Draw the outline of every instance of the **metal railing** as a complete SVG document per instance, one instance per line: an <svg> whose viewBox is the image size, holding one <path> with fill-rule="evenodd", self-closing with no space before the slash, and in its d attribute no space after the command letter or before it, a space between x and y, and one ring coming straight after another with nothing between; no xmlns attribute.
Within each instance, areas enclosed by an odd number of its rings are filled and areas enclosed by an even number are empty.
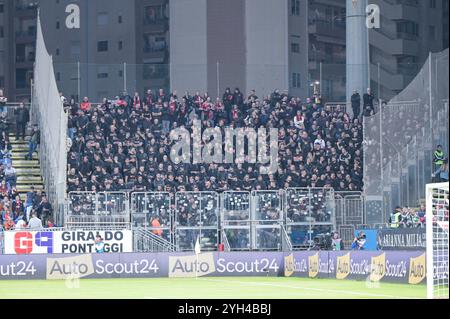
<svg viewBox="0 0 450 319"><path fill-rule="evenodd" d="M154 234L150 231L140 228L136 229L133 229L133 233L134 251L137 252L173 252L178 251L177 246L166 240L165 240L159 236Z"/></svg>
<svg viewBox="0 0 450 319"><path fill-rule="evenodd" d="M224 251L226 252L230 252L231 250L231 248L225 231L223 229L222 234L222 242L224 246Z"/></svg>
<svg viewBox="0 0 450 319"><path fill-rule="evenodd" d="M67 229L129 229L140 230L136 234L145 234L153 240L159 239L166 244L177 245L181 251L193 251L195 241L199 236L203 250L216 250L219 243L224 244L226 250L232 251L267 250L287 250L307 248L313 246L313 238L318 235L346 229L364 223L365 219L363 207L364 198L360 192L335 192L328 188L300 188L284 190L257 192L225 192L220 194L213 192L180 192L173 194L165 192L143 192L119 193L124 200L120 205L121 209L111 210L99 209L112 195L107 193L69 192L65 225ZM151 216L162 217L160 227L152 227Z"/></svg>
<svg viewBox="0 0 450 319"><path fill-rule="evenodd" d="M283 227L281 227L282 243L282 250L285 251L292 251L293 249L293 248L292 244L291 239L287 233L286 229Z"/></svg>

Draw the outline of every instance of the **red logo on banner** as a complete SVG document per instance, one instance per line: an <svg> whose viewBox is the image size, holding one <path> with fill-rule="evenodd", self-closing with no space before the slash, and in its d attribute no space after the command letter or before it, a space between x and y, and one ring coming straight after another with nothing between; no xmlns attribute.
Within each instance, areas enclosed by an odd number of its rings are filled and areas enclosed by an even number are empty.
<svg viewBox="0 0 450 319"><path fill-rule="evenodd" d="M27 232L18 232L15 234L14 241L14 248L16 253L19 254L29 254L32 252L33 248L33 237L31 233Z"/></svg>

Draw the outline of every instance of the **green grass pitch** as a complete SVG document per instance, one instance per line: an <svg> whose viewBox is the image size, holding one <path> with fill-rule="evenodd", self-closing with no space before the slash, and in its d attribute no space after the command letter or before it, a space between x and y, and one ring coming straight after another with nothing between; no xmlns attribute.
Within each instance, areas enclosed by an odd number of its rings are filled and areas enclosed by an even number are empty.
<svg viewBox="0 0 450 319"><path fill-rule="evenodd" d="M342 280L275 277L205 277L201 278L159 278L137 279L82 279L78 281L10 281L0 280L0 299L31 299L35 298L52 299L76 299L80 298L93 299L202 299L324 299L419 299L426 298L426 285L414 285Z"/></svg>

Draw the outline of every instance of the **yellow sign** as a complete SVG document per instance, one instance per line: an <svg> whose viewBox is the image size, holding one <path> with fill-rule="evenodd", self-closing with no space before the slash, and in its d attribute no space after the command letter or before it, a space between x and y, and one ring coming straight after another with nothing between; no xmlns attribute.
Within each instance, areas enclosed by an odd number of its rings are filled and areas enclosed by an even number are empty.
<svg viewBox="0 0 450 319"><path fill-rule="evenodd" d="M290 277L294 272L294 259L293 254L289 254L291 255L285 256L284 261L284 266L285 264L284 271L284 276L286 277Z"/></svg>
<svg viewBox="0 0 450 319"><path fill-rule="evenodd" d="M337 257L336 280L337 279L345 279L350 273L350 253L345 254L345 255Z"/></svg>
<svg viewBox="0 0 450 319"><path fill-rule="evenodd" d="M425 279L426 275L426 257L425 253L420 256L414 258L410 258L410 263L409 276L408 283L411 284L418 284L422 282Z"/></svg>
<svg viewBox="0 0 450 319"><path fill-rule="evenodd" d="M376 256L371 258L370 279L370 281L377 282L381 280L384 276L386 272L386 262L385 253L380 254L382 255Z"/></svg>
<svg viewBox="0 0 450 319"><path fill-rule="evenodd" d="M314 278L318 275L319 271L319 254L317 253L313 255L308 257L309 265L309 276L310 278Z"/></svg>

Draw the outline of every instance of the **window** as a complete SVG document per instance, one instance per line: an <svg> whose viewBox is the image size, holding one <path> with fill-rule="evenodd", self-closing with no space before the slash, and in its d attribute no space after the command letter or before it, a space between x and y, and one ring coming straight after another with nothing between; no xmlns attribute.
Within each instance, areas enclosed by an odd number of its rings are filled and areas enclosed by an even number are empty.
<svg viewBox="0 0 450 319"><path fill-rule="evenodd" d="M299 16L300 10L300 0L291 0L291 15Z"/></svg>
<svg viewBox="0 0 450 319"><path fill-rule="evenodd" d="M430 8L431 8L435 9L436 7L436 0L429 0L429 4Z"/></svg>
<svg viewBox="0 0 450 319"><path fill-rule="evenodd" d="M419 35L419 26L418 24L411 21L403 21L405 22L401 22L397 23L397 32L409 34L417 36Z"/></svg>
<svg viewBox="0 0 450 319"><path fill-rule="evenodd" d="M2 26L0 26L0 38L4 38L4 27Z"/></svg>
<svg viewBox="0 0 450 319"><path fill-rule="evenodd" d="M121 24L122 24L122 22L123 20L121 15L119 15L118 18L118 23Z"/></svg>
<svg viewBox="0 0 450 319"><path fill-rule="evenodd" d="M118 73L118 75L121 79L123 76L123 70L119 70Z"/></svg>
<svg viewBox="0 0 450 319"><path fill-rule="evenodd" d="M144 34L144 52L160 52L165 50L167 46L165 34L161 33L154 34L150 33L148 34Z"/></svg>
<svg viewBox="0 0 450 319"><path fill-rule="evenodd" d="M164 5L155 5L151 6L146 6L144 10L144 24L152 24L166 19L166 6Z"/></svg>
<svg viewBox="0 0 450 319"><path fill-rule="evenodd" d="M99 26L103 26L108 24L108 14L106 13L98 13L97 18L97 23Z"/></svg>
<svg viewBox="0 0 450 319"><path fill-rule="evenodd" d="M58 29L59 31L60 27L60 21L57 21L56 24L56 29Z"/></svg>
<svg viewBox="0 0 450 319"><path fill-rule="evenodd" d="M119 41L118 44L118 49L120 52L123 48L123 41Z"/></svg>
<svg viewBox="0 0 450 319"><path fill-rule="evenodd" d="M104 79L109 77L108 71L108 67L106 66L99 66L98 69L97 78L100 79Z"/></svg>
<svg viewBox="0 0 450 319"><path fill-rule="evenodd" d="M60 81L61 76L60 72L57 72L56 75L56 81Z"/></svg>
<svg viewBox="0 0 450 319"><path fill-rule="evenodd" d="M301 80L300 73L292 73L292 87L297 88L301 88Z"/></svg>
<svg viewBox="0 0 450 319"><path fill-rule="evenodd" d="M4 4L0 4L0 13L4 13Z"/></svg>
<svg viewBox="0 0 450 319"><path fill-rule="evenodd" d="M98 52L104 52L108 51L108 41L98 41L97 48Z"/></svg>
<svg viewBox="0 0 450 319"><path fill-rule="evenodd" d="M60 49L56 49L55 53L57 57L58 56L60 55Z"/></svg>
<svg viewBox="0 0 450 319"><path fill-rule="evenodd" d="M299 43L291 43L291 52L296 53L300 53L300 47Z"/></svg>

